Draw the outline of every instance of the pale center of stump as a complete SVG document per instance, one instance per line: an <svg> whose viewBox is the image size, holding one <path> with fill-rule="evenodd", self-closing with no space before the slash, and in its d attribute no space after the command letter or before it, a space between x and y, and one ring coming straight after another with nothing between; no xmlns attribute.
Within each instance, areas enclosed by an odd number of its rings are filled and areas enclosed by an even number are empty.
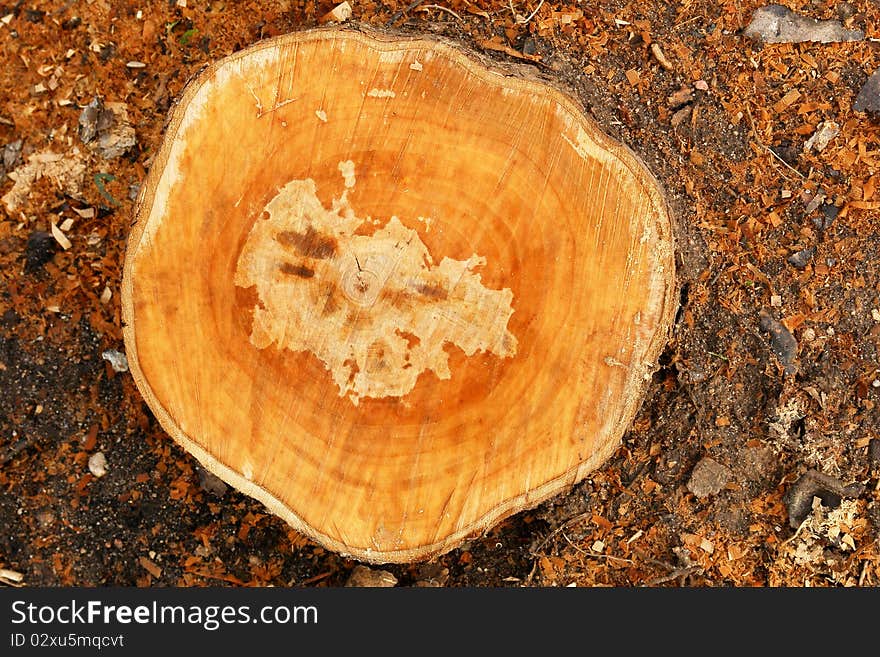
<svg viewBox="0 0 880 657"><path fill-rule="evenodd" d="M294 180L286 184L268 204L251 229L238 260L234 281L237 286L255 289L259 300L254 307L250 343L260 350L268 347L311 352L322 361L342 395L357 405L361 397L403 397L413 389L420 374L430 369L440 380L451 377L445 345L451 344L469 356L482 351L505 359L516 355L518 340L506 327L512 314L513 292L508 288L493 290L485 287L475 269L486 264L485 258L475 254L463 261L444 257L437 265L419 235L393 215L381 228L378 220L356 218L346 194L355 183L353 163L339 163L346 189L328 210L317 197L314 180ZM364 225L376 229L370 234L355 234Z"/></svg>

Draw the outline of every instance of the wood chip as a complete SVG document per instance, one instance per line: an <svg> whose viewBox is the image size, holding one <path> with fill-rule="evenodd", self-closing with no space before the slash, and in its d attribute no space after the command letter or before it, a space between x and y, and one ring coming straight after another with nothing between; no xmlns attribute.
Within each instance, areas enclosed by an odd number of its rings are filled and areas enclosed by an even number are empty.
<svg viewBox="0 0 880 657"><path fill-rule="evenodd" d="M140 556L139 561L140 565L152 575L157 578L161 577L162 570L157 564L145 556Z"/></svg>
<svg viewBox="0 0 880 657"><path fill-rule="evenodd" d="M94 208L89 207L89 208L80 209L76 208L72 208L74 212L82 218L89 219L95 217L95 212Z"/></svg>
<svg viewBox="0 0 880 657"><path fill-rule="evenodd" d="M640 76L638 71L634 69L626 70L626 75L627 79L632 86L638 86L640 80Z"/></svg>
<svg viewBox="0 0 880 657"><path fill-rule="evenodd" d="M782 98L773 105L773 110L777 113L781 113L799 98L801 94L798 90L792 89L785 94Z"/></svg>
<svg viewBox="0 0 880 657"><path fill-rule="evenodd" d="M70 249L72 245L70 241L61 229L53 222L51 225L51 230L52 234L55 239L64 250Z"/></svg>
<svg viewBox="0 0 880 657"><path fill-rule="evenodd" d="M650 47L651 53L662 67L667 70L673 70L673 65L666 57L658 43L653 42Z"/></svg>
<svg viewBox="0 0 880 657"><path fill-rule="evenodd" d="M352 16L352 5L346 1L339 4L322 16L318 21L322 23L335 22L345 22Z"/></svg>

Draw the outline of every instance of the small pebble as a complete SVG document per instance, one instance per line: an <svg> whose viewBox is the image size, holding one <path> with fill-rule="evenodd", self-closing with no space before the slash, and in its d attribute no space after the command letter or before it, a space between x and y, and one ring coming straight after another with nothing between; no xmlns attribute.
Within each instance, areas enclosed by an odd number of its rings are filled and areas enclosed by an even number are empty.
<svg viewBox="0 0 880 657"><path fill-rule="evenodd" d="M394 587L398 581L396 577L390 572L383 570L375 570L363 565L357 565L352 571L345 585L347 587Z"/></svg>
<svg viewBox="0 0 880 657"><path fill-rule="evenodd" d="M789 256L787 261L798 270L804 270L816 252L814 246L794 253Z"/></svg>
<svg viewBox="0 0 880 657"><path fill-rule="evenodd" d="M116 372L124 372L128 371L129 367L126 355L120 351L114 350L107 350L102 353L102 358L110 363L112 369Z"/></svg>
<svg viewBox="0 0 880 657"><path fill-rule="evenodd" d="M823 231L829 229L841 209L830 203L823 203L820 207L822 214L812 217L812 222L816 228Z"/></svg>
<svg viewBox="0 0 880 657"><path fill-rule="evenodd" d="M33 273L41 268L52 259L56 252L58 247L56 240L50 233L43 231L34 231L29 235L25 251L25 273Z"/></svg>
<svg viewBox="0 0 880 657"><path fill-rule="evenodd" d="M101 452L96 452L89 457L88 464L88 469L95 477L100 478L104 476L107 472L107 463L105 455Z"/></svg>
<svg viewBox="0 0 880 657"><path fill-rule="evenodd" d="M22 139L19 139L4 146L0 155L0 170L12 170L20 160L23 143Z"/></svg>
<svg viewBox="0 0 880 657"><path fill-rule="evenodd" d="M880 439L876 438L872 438L869 442L868 449L868 453L869 459L873 465L880 465Z"/></svg>
<svg viewBox="0 0 880 657"><path fill-rule="evenodd" d="M798 348L797 341L787 328L765 311L761 311L759 315L760 327L770 335L770 344L772 350L784 367L785 374L794 374L797 370L796 360Z"/></svg>
<svg viewBox="0 0 880 657"><path fill-rule="evenodd" d="M840 133L840 127L836 122L830 121L824 121L819 123L815 132L804 144L804 150L807 151L813 149L820 152L826 148L832 139Z"/></svg>
<svg viewBox="0 0 880 657"><path fill-rule="evenodd" d="M705 457L698 462L694 468L687 484L687 489L700 499L716 494L722 490L732 478L732 472L726 467L709 458Z"/></svg>
<svg viewBox="0 0 880 657"><path fill-rule="evenodd" d="M860 90L858 95L851 108L857 112L865 112L880 116L880 68L877 68L867 80Z"/></svg>
<svg viewBox="0 0 880 657"><path fill-rule="evenodd" d="M808 16L803 16L780 4L771 4L755 10L750 23L742 32L744 36L766 43L792 43L815 42L826 43L864 40L865 34L860 30L848 30L837 20L818 20Z"/></svg>
<svg viewBox="0 0 880 657"><path fill-rule="evenodd" d="M228 489L228 485L218 477L203 467L197 466L196 468L199 479L199 484L201 489L218 497L223 497Z"/></svg>

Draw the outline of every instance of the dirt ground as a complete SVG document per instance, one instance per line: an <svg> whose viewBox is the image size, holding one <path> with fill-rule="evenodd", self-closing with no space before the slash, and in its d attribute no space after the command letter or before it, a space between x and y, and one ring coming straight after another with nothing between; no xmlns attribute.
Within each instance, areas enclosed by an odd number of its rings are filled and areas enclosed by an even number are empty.
<svg viewBox="0 0 880 657"><path fill-rule="evenodd" d="M844 42L763 43L742 33L760 2L724 0L566 2L562 0L455 0L436 5L354 0L352 21L411 32L441 34L498 60L518 61L567 87L606 131L639 154L666 189L675 219L681 304L673 334L637 419L612 458L573 490L504 522L430 563L384 566L399 586L495 587L594 586L700 587L875 586L880 582L880 360L880 192L880 127L875 116L852 107L859 90L880 63L880 6L874 2L787 2L799 14L863 31L864 39ZM124 351L120 326L119 287L133 200L159 142L170 105L188 79L206 63L271 36L314 26L334 4L296 1L239 2L6 0L0 3L0 341L0 565L6 584L38 586L344 586L358 564L311 543L253 500L212 479L160 429L127 372L115 370L108 351ZM123 104L134 133L116 134L118 149L88 137L102 126L78 120L93 98ZM840 130L823 145L813 138L824 126Z"/></svg>

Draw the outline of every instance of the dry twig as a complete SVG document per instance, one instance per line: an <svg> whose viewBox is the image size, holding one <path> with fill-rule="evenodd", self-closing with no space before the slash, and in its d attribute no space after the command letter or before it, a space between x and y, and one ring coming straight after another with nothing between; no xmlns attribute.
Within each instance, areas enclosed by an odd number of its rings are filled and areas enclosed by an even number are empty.
<svg viewBox="0 0 880 657"><path fill-rule="evenodd" d="M404 8L395 12L386 24L386 26L390 26L397 22L403 15L421 5L425 0L415 0Z"/></svg>
<svg viewBox="0 0 880 657"><path fill-rule="evenodd" d="M437 10L448 13L460 21L463 21L463 18L458 14L452 10L446 7L439 5L433 4L429 4L418 8L418 11L429 11L432 9Z"/></svg>
<svg viewBox="0 0 880 657"><path fill-rule="evenodd" d="M686 577L698 571L702 571L702 567L690 567L678 569L667 575L658 577L649 581L644 585L649 587L677 579Z"/></svg>
<svg viewBox="0 0 880 657"><path fill-rule="evenodd" d="M541 0L533 12L527 17L521 21L517 20L518 24L523 25L527 24L538 12L544 4L545 0Z"/></svg>
<svg viewBox="0 0 880 657"><path fill-rule="evenodd" d="M539 551L546 545L548 541L573 524L590 516L592 512L585 512L569 519L552 531L536 546L529 552L534 556L538 556Z"/></svg>
<svg viewBox="0 0 880 657"><path fill-rule="evenodd" d="M758 144L782 164L802 179L805 179L805 175L790 165L771 148L763 143L758 135L753 117L749 108L746 105L746 112L749 119L751 129L753 136Z"/></svg>

